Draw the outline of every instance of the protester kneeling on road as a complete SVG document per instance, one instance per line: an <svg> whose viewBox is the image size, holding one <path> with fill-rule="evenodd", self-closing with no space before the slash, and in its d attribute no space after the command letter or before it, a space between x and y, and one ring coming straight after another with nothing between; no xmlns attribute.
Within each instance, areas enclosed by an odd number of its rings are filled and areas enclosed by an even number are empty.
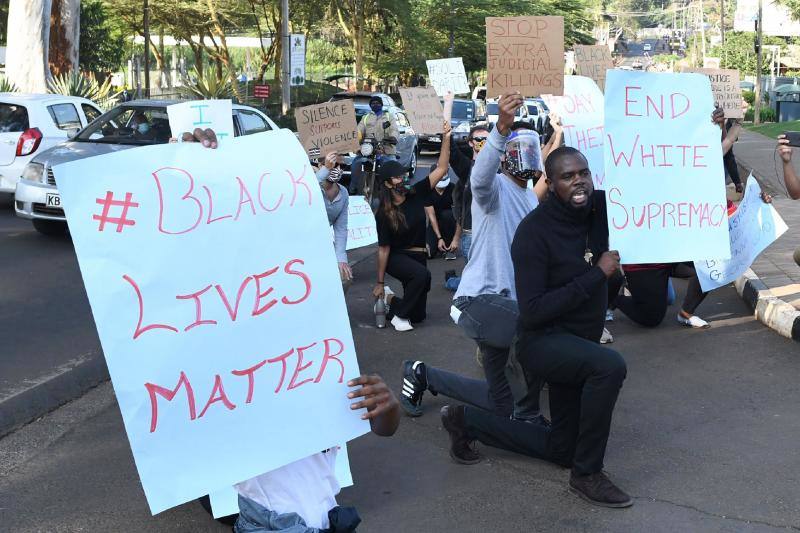
<svg viewBox="0 0 800 533"><path fill-rule="evenodd" d="M401 332L413 330L412 324L422 322L426 317L427 294L431 286L431 275L427 267L426 232L426 219L425 206L429 204L432 188L447 175L449 154L450 124L445 122L445 131L437 167L428 176L409 188L405 183L408 170L395 160L384 162L379 171L380 184L376 187L379 199L379 205L376 215L376 227L378 236L377 279L373 294L376 299L384 299L392 327ZM385 276L386 272L397 279L403 284L403 296L390 299L394 292L385 290Z"/></svg>
<svg viewBox="0 0 800 533"><path fill-rule="evenodd" d="M448 177L438 183L430 196L430 203L425 208L428 220L427 245L429 258L433 259L441 253L446 260L455 260L460 236L460 229L457 224L453 212L453 192L454 186Z"/></svg>
<svg viewBox="0 0 800 533"><path fill-rule="evenodd" d="M587 159L575 148L561 147L552 152L545 164L548 187L547 199L521 222L514 237L512 255L520 318L515 348L519 362L528 374L543 379L549 384L551 426L532 424L502 417L471 406L444 406L441 412L443 425L451 437L450 455L456 462L473 463L481 459L472 445L473 440L546 460L572 469L569 484L570 490L593 504L609 507L628 507L633 503L630 497L612 483L603 471L603 462L615 403L626 374L625 362L620 354L599 344L607 303L607 280L619 271L619 254L608 250L608 231L604 192L594 190Z"/></svg>

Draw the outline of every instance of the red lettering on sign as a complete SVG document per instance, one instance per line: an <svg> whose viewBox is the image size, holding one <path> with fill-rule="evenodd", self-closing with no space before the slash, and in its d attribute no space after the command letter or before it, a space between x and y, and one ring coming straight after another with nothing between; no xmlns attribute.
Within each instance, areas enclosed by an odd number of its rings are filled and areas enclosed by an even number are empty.
<svg viewBox="0 0 800 533"><path fill-rule="evenodd" d="M185 388L188 402L190 420L196 420L195 402L194 395L191 385L185 373L181 371L178 382L174 389L169 389L150 383L144 385L148 392L150 398L151 408L151 418L150 433L154 433L157 427L158 415L158 406L156 394L160 395L168 401L172 401L182 385Z"/></svg>
<svg viewBox="0 0 800 533"><path fill-rule="evenodd" d="M204 320L201 318L202 314L202 304L200 298L200 296L211 288L211 285L209 285L199 291L186 295L177 295L176 299L182 300L189 299L194 299L196 310L196 318L194 322L185 327L184 331L187 331L197 326L206 324L209 325L217 324L217 320Z"/></svg>
<svg viewBox="0 0 800 533"><path fill-rule="evenodd" d="M164 167L152 173L158 190L159 202L159 215L158 228L160 232L174 235L183 234L193 230L198 226L202 218L203 212L203 206L199 199L192 195L194 188L194 178L187 171L173 167ZM163 223L165 202L164 195L159 174L168 171L173 171L179 176L185 176L188 180L188 191L182 196L180 200L191 200L196 204L198 211L194 224L187 228L179 231L172 231L164 229Z"/></svg>
<svg viewBox="0 0 800 533"><path fill-rule="evenodd" d="M142 327L144 311L144 304L142 294L138 286L134 280L127 275L123 275L123 279L129 283L133 288L136 294L139 308L138 313L138 319L133 338L134 340L147 331L157 329L166 329L175 332L179 331L175 327L164 324L155 323Z"/></svg>
<svg viewBox="0 0 800 533"><path fill-rule="evenodd" d="M222 383L221 377L218 373L215 377L214 385L211 393L209 399L198 417L198 418L202 418L211 405L217 402L222 402L228 410L232 410L237 406L228 399Z"/></svg>

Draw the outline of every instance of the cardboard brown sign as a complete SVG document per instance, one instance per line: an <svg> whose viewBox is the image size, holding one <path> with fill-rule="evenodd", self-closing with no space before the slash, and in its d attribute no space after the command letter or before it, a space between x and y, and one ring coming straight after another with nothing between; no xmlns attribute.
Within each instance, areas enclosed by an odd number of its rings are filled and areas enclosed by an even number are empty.
<svg viewBox="0 0 800 533"><path fill-rule="evenodd" d="M415 88L400 88L399 90L403 105L413 129L419 134L435 134L443 132L443 109L439 97L433 87L417 87Z"/></svg>
<svg viewBox="0 0 800 533"><path fill-rule="evenodd" d="M359 148L355 110L352 100L341 100L333 102L329 102L297 108L295 112L296 123L301 142L306 152L319 150L319 156L324 156L332 152L348 152L355 151Z"/></svg>
<svg viewBox="0 0 800 533"><path fill-rule="evenodd" d="M589 77L595 81L602 91L605 87L606 71L613 68L613 59L610 51L607 45L574 45L576 69L578 75Z"/></svg>
<svg viewBox="0 0 800 533"><path fill-rule="evenodd" d="M524 96L538 96L543 93L563 96L564 74L564 17L552 16L525 16L521 17L486 17L487 56L487 98L518 91Z"/></svg>
<svg viewBox="0 0 800 533"><path fill-rule="evenodd" d="M718 104L723 109L725 118L740 119L744 117L744 111L742 105L742 95L740 85L740 80L739 71L735 69L693 69L685 68L682 72L688 72L701 73L707 75L710 80L715 104Z"/></svg>

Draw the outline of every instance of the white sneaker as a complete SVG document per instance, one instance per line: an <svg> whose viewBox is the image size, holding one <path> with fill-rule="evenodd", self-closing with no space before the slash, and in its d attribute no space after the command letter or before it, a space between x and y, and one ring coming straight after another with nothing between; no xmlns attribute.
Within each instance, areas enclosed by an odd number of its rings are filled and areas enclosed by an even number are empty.
<svg viewBox="0 0 800 533"><path fill-rule="evenodd" d="M399 317L395 316L391 319L391 323L395 330L399 332L404 332L408 331L413 330L413 327L407 319L403 319Z"/></svg>
<svg viewBox="0 0 800 533"><path fill-rule="evenodd" d="M706 321L695 315L693 315L688 319L684 317L679 313L677 316L677 319L679 323L685 326L690 327L697 329L707 329L711 327Z"/></svg>
<svg viewBox="0 0 800 533"><path fill-rule="evenodd" d="M607 344L615 342L612 335L607 328L604 328L603 331L600 341L600 344Z"/></svg>

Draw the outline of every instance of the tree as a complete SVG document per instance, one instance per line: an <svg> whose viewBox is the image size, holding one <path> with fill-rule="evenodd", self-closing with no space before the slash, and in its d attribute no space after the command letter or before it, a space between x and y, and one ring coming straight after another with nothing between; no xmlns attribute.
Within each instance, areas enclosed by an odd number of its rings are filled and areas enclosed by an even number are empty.
<svg viewBox="0 0 800 533"><path fill-rule="evenodd" d="M122 34L113 28L101 0L84 0L81 11L80 46L80 69L85 72L100 73L108 73L117 70L121 65L125 52L125 40Z"/></svg>
<svg viewBox="0 0 800 533"><path fill-rule="evenodd" d="M80 0L52 0L50 19L49 48L49 61L51 72L55 75L64 74L71 71L77 71L79 67L80 9L81 11Z"/></svg>
<svg viewBox="0 0 800 533"><path fill-rule="evenodd" d="M51 77L48 62L48 55L50 28L51 0L10 0L9 9L6 60L6 77L23 92L44 93L47 89L47 80Z"/></svg>
<svg viewBox="0 0 800 533"><path fill-rule="evenodd" d="M742 75L748 74L752 75L756 73L756 56L754 48L755 32L727 32L726 37L725 46L715 46L710 49L708 55L721 58L721 68L727 68L738 69ZM762 39L764 45L784 45L785 41L778 37L764 35ZM765 61L762 67L762 74L769 74L770 67L769 63Z"/></svg>

